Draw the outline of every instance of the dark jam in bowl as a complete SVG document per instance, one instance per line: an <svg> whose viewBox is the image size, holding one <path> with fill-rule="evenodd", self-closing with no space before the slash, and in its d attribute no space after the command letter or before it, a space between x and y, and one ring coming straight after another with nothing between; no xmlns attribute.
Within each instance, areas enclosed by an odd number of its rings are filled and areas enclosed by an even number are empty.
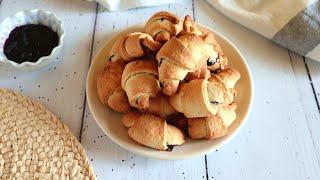
<svg viewBox="0 0 320 180"><path fill-rule="evenodd" d="M27 61L30 62L35 62L41 57L50 55L53 49L58 45L59 41L58 34L48 27L44 25L36 24L29 24L17 27L10 32L9 37L5 42L4 47L4 53L8 59L17 63L22 63Z"/></svg>

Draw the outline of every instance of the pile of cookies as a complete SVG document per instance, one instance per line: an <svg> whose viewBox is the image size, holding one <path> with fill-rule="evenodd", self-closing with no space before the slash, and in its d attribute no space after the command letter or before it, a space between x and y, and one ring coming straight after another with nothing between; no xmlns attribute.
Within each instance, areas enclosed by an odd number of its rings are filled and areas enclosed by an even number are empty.
<svg viewBox="0 0 320 180"><path fill-rule="evenodd" d="M236 94L234 87L240 77L240 73L232 68L226 68L228 60L212 33L202 31L188 15L183 21L173 14L162 11L153 15L145 24L145 32L136 32L124 35L118 38L110 50L109 57L106 57L109 61L101 72L97 73L97 90L101 102L115 111L124 113L122 121L125 126L129 128L128 133L129 137L140 144L160 150L170 150L174 146L184 144L186 135L193 139L215 139L228 134L228 128L236 118L235 111L237 107L233 100Z"/></svg>

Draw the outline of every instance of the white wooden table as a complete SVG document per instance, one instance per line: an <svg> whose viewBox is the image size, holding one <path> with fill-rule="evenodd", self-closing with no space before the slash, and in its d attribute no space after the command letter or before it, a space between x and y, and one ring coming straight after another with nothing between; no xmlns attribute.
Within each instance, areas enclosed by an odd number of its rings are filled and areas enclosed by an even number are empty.
<svg viewBox="0 0 320 180"><path fill-rule="evenodd" d="M136 9L120 12L108 12L97 4L80 0L4 0L0 1L0 20L23 9L39 8L52 11L62 18L65 24L66 34L64 47L59 57L60 61L40 71L28 73L5 69L0 69L0 87L4 87L14 89L39 101L60 117L71 129L85 147L98 179L225 179L293 179L297 180L306 179L320 180L320 110L319 106L320 90L320 63L308 60L280 47L225 17L202 0L187 0L180 4L169 5L158 7ZM248 61L253 74L255 90L255 98L252 112L246 124L232 141L221 149L208 155L189 160L177 161L164 161L148 159L136 156L113 143L100 129L92 117L86 104L85 91L86 76L91 59L109 36L128 26L138 23L142 23L152 14L160 10L168 10L182 16L189 14L193 16L197 22L213 28L233 41L240 49Z"/></svg>

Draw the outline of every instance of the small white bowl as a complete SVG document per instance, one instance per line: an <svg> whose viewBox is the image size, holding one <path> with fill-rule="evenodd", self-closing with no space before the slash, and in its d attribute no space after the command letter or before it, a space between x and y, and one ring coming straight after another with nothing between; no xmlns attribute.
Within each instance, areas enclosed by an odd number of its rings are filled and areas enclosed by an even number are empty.
<svg viewBox="0 0 320 180"><path fill-rule="evenodd" d="M57 17L54 13L47 11L36 9L32 10L27 10L21 11L12 16L5 18L0 25L0 65L5 66L12 66L18 69L23 70L30 71L42 68L42 67L46 66L55 60L58 55L63 43L64 34L65 34L62 20ZM57 46L53 49L50 55L42 57L35 62L24 62L20 64L10 60L6 57L3 51L3 48L6 40L9 36L10 32L15 28L27 24L39 24L46 25L58 34L59 38L59 42Z"/></svg>
<svg viewBox="0 0 320 180"><path fill-rule="evenodd" d="M104 68L105 63L108 62L106 58L113 43L118 36L109 39L109 41L95 56L88 72L86 88L88 103L89 107L94 118L100 127L111 140L122 147L138 155L152 158L173 160L180 159L185 159L203 155L212 152L228 142L234 137L245 122L251 109L253 98L253 83L249 67L245 59L238 49L228 39L211 29L200 26L205 31L210 31L214 33L217 40L222 47L229 60L229 66L237 69L241 74L241 78L235 88L238 94L235 99L237 106L237 117L236 119L229 128L229 134L221 138L214 140L197 140L187 139L185 144L181 146L175 146L171 152L152 149L145 146L142 146L132 140L128 136L127 129L123 126L121 121L122 115L111 110L103 105L98 98L96 86L96 73ZM143 25L139 25L130 27L119 34L125 34L137 31L143 31Z"/></svg>

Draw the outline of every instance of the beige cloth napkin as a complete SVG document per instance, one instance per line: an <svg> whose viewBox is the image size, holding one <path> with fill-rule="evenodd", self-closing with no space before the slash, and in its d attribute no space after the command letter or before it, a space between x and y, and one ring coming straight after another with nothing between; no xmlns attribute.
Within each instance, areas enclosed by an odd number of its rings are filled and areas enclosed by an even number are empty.
<svg viewBox="0 0 320 180"><path fill-rule="evenodd" d="M251 29L278 44L302 55L320 62L320 4L319 0L207 0L211 5L230 18L239 23Z"/></svg>

